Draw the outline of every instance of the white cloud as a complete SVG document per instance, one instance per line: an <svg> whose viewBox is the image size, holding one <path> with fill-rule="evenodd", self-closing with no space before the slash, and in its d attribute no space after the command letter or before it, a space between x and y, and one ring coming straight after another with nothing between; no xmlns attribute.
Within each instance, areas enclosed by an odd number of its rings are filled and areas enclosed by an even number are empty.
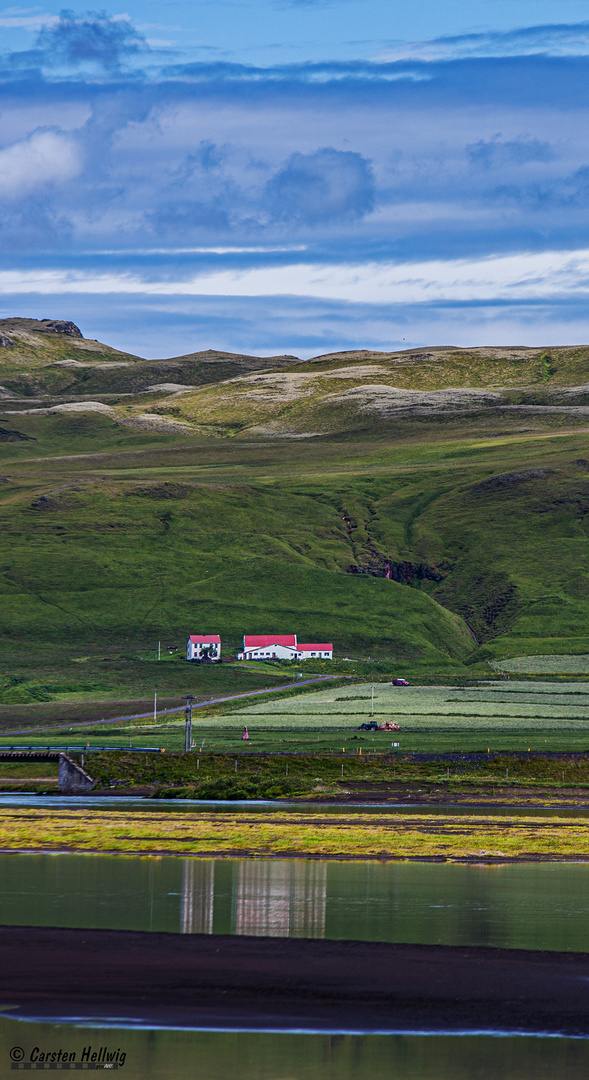
<svg viewBox="0 0 589 1080"><path fill-rule="evenodd" d="M578 23L556 23L502 30L447 36L419 41L395 42L375 58L381 62L392 62L406 59L428 61L481 57L526 56L530 55L573 56L586 56L589 50L589 21Z"/></svg>
<svg viewBox="0 0 589 1080"><path fill-rule="evenodd" d="M43 129L59 129L62 133L80 129L86 124L93 112L87 101L75 100L56 100L15 102L14 97L11 102L5 101L0 116L0 145L7 146L25 139L32 133Z"/></svg>
<svg viewBox="0 0 589 1080"><path fill-rule="evenodd" d="M42 27L52 25L59 22L59 17L41 13L35 8L31 9L9 8L0 13L0 27L10 29L23 29L31 31L39 31Z"/></svg>
<svg viewBox="0 0 589 1080"><path fill-rule="evenodd" d="M383 305L397 304L482 303L496 301L520 302L589 295L589 248L583 250L517 254L484 258L395 264L372 262L336 265L302 263L280 266L234 270L205 271L183 280L143 278L137 273L91 273L64 271L0 271L0 294L30 293L127 294L150 296L214 296L247 297L291 296Z"/></svg>
<svg viewBox="0 0 589 1080"><path fill-rule="evenodd" d="M148 256L153 255L164 255L171 256L179 254L215 254L219 255L230 254L260 254L281 252L302 251L306 250L306 245L293 245L283 246L276 245L272 246L255 246L243 247L232 246L180 247L123 249L124 248L99 250L85 253L85 254L116 256L126 258L130 255Z"/></svg>
<svg viewBox="0 0 589 1080"><path fill-rule="evenodd" d="M81 156L77 145L71 138L54 131L36 131L27 139L0 150L0 195L10 198L19 198L48 183L62 183L73 178L79 173L81 166Z"/></svg>

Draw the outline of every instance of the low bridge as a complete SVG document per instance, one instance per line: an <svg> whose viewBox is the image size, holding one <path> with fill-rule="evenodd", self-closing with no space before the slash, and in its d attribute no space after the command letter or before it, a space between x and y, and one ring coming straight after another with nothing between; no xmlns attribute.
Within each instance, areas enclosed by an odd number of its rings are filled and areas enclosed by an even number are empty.
<svg viewBox="0 0 589 1080"><path fill-rule="evenodd" d="M58 761L58 792L65 794L74 794L92 790L96 782L84 767L85 755L92 752L105 751L116 751L128 753L157 754L166 752L159 748L102 747L77 746L66 746L30 747L22 746L0 746L0 762ZM75 761L70 754L80 755L80 762Z"/></svg>

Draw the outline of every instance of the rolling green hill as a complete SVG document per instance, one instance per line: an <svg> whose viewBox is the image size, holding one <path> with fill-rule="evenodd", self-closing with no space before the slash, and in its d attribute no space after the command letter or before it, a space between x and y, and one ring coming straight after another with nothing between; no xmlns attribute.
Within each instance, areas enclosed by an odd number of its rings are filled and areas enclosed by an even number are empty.
<svg viewBox="0 0 589 1080"><path fill-rule="evenodd" d="M427 349L401 353L353 352L301 361L292 356L260 358L207 351L161 361L144 360L83 339L74 324L16 319L0 321L0 632L26 651L38 646L134 648L162 637L183 639L187 631L219 630L228 649L236 648L243 632L296 631L301 639L334 640L336 655L404 662L418 672L472 671L486 660L511 655L589 652L589 568L586 557L589 508L589 348Z"/></svg>

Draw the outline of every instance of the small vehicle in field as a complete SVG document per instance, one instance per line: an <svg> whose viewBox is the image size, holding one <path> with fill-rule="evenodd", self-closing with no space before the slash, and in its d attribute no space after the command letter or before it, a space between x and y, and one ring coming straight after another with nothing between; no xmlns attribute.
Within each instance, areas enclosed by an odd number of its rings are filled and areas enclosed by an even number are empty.
<svg viewBox="0 0 589 1080"><path fill-rule="evenodd" d="M362 723L356 730L373 731L399 731L400 729L399 725L392 721L386 721L380 725L374 720Z"/></svg>
<svg viewBox="0 0 589 1080"><path fill-rule="evenodd" d="M409 685L408 681L402 678L393 678L391 682L393 686L407 686Z"/></svg>

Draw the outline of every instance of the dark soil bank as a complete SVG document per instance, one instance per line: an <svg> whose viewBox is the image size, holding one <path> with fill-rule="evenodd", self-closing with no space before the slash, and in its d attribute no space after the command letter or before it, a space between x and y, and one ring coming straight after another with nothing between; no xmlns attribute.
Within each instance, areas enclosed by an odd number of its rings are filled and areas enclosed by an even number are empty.
<svg viewBox="0 0 589 1080"><path fill-rule="evenodd" d="M108 1016L195 1027L304 1028L331 1030L497 1031L545 1032L589 1036L589 954L380 943L129 932L0 927L0 1006L11 1006L19 1016L68 1017Z"/></svg>

